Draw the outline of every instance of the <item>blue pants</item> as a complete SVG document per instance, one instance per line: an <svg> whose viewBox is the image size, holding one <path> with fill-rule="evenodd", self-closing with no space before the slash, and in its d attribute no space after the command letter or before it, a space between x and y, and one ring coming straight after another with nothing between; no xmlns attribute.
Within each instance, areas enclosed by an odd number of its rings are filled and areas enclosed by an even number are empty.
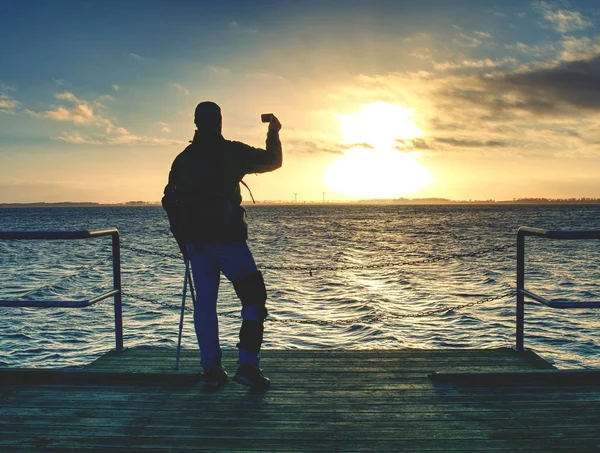
<svg viewBox="0 0 600 453"><path fill-rule="evenodd" d="M228 280L234 283L258 272L253 256L245 241L240 242L221 244L187 244L187 250L191 265L196 293L196 302L194 314L194 324L200 351L202 368L205 372L220 363L222 355L219 340L217 309L217 302L221 271ZM259 353L239 348L239 363L259 367ZM263 320L255 305L245 305L242 310L242 317L244 321L254 321L260 324L261 330Z"/></svg>

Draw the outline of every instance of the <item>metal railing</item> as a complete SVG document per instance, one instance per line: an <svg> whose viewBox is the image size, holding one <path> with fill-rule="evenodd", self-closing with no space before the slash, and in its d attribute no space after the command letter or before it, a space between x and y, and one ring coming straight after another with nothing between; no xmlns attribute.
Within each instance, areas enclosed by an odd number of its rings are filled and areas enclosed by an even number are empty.
<svg viewBox="0 0 600 453"><path fill-rule="evenodd" d="M90 231L0 231L0 240L58 240L85 239L106 236L112 236L113 284L113 289L93 298L87 300L69 301L39 300L0 300L0 307L42 307L81 308L89 306L110 297L114 298L115 333L116 341L116 350L120 353L123 349L122 293L121 287L120 244L118 229L110 229Z"/></svg>
<svg viewBox="0 0 600 453"><path fill-rule="evenodd" d="M549 300L528 290L525 289L525 236L533 236L551 239L568 240L591 239L600 239L600 231L554 231L528 227L520 227L517 232L517 255L516 310L516 351L524 351L524 314L525 296L549 307L562 309L569 308L600 308L600 301L579 302L560 300Z"/></svg>

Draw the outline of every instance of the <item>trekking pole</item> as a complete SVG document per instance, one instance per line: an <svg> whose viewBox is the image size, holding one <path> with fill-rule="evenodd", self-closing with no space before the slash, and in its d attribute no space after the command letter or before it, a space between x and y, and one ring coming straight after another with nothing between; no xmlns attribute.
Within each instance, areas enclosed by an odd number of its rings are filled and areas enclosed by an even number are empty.
<svg viewBox="0 0 600 453"><path fill-rule="evenodd" d="M185 302L187 290L188 281L190 273L189 272L189 260L185 259L185 271L183 291L182 302L180 317L179 330L177 350L176 356L176 360L174 368L175 372L179 370L179 365L181 348L182 334L185 306Z"/></svg>
<svg viewBox="0 0 600 453"><path fill-rule="evenodd" d="M188 281L193 304L193 307L195 310L196 306L196 302L195 289L193 284L193 280L190 272L189 274L188 272Z"/></svg>

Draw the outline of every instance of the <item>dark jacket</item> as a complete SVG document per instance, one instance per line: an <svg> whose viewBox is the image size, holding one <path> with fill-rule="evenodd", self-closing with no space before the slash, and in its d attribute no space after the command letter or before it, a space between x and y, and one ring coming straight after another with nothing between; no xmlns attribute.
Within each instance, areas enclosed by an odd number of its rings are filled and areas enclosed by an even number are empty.
<svg viewBox="0 0 600 453"><path fill-rule="evenodd" d="M197 132L191 144L177 156L172 165L168 184L165 188L162 203L168 215L172 231L180 246L189 243L223 243L247 240L247 226L244 220L245 211L241 206L242 197L240 192L239 183L246 174L270 172L282 166L282 151L280 139L277 131L268 131L265 150L255 148L240 142L225 140L222 136L204 137Z"/></svg>

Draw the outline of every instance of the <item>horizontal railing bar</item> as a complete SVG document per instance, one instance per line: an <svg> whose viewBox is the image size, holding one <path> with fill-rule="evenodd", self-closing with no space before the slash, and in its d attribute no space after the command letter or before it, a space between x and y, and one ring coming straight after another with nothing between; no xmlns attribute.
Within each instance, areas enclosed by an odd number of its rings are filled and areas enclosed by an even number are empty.
<svg viewBox="0 0 600 453"><path fill-rule="evenodd" d="M26 301L18 300L14 301L10 300L0 300L0 307L40 307L49 308L53 307L64 308L80 308L87 307L107 298L108 298L120 293L120 290L115 289L88 300L74 301Z"/></svg>
<svg viewBox="0 0 600 453"><path fill-rule="evenodd" d="M523 226L518 228L517 233L518 235L527 236L544 236L547 234L548 230L544 229Z"/></svg>
<svg viewBox="0 0 600 453"><path fill-rule="evenodd" d="M53 307L62 308L81 308L86 307L90 305L90 300L72 301L51 301L37 300L33 301L11 300L0 300L0 307L22 307L26 308L35 307L49 308Z"/></svg>
<svg viewBox="0 0 600 453"><path fill-rule="evenodd" d="M550 302L549 300L532 292L525 289L518 289L518 293L519 292L532 299L536 301L545 305L549 306Z"/></svg>
<svg viewBox="0 0 600 453"><path fill-rule="evenodd" d="M549 307L554 308L560 309L581 308L600 308L600 301L579 302L561 301L550 301Z"/></svg>
<svg viewBox="0 0 600 453"><path fill-rule="evenodd" d="M99 230L63 231L0 231L0 240L10 239L11 240L23 240L42 239L49 240L72 239L83 239L118 234L118 230L114 228L109 229Z"/></svg>
<svg viewBox="0 0 600 453"><path fill-rule="evenodd" d="M121 293L120 289L114 289L112 290L107 292L101 295L95 297L89 300L89 305L95 304L96 303L100 301L113 296Z"/></svg>
<svg viewBox="0 0 600 453"><path fill-rule="evenodd" d="M553 239L600 239L600 231L555 231L529 227L520 227L517 232L518 235L523 236L532 236L543 237Z"/></svg>
<svg viewBox="0 0 600 453"><path fill-rule="evenodd" d="M549 300L530 291L523 289L519 289L518 291L528 297L549 307L554 308L562 309L579 308L600 308L600 302L595 301L583 302L573 302L562 300Z"/></svg>

